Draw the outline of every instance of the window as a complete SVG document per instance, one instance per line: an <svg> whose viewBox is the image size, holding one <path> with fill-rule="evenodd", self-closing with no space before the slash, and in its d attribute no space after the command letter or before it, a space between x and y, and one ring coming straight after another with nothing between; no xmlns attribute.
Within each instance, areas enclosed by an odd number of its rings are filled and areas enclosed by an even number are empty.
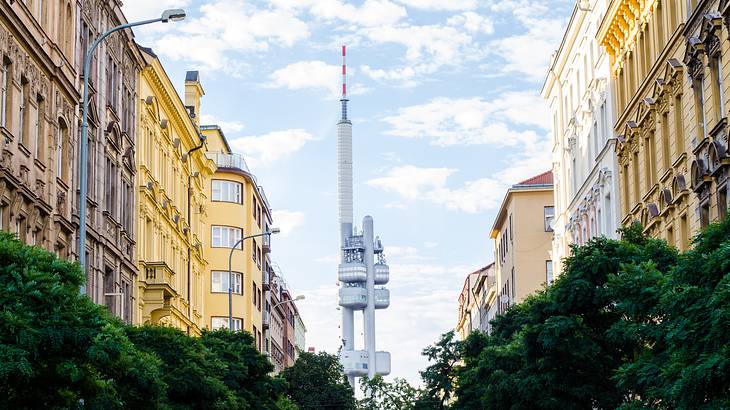
<svg viewBox="0 0 730 410"><path fill-rule="evenodd" d="M644 140L644 151L645 177L646 189L647 191L654 185L656 177L656 168L654 148L655 148L654 139L654 132L649 132Z"/></svg>
<svg viewBox="0 0 730 410"><path fill-rule="evenodd" d="M67 182L68 167L66 163L67 159L67 154L64 146L69 142L68 137L68 127L65 121L59 118L58 125L57 150L56 157L56 176L62 180Z"/></svg>
<svg viewBox="0 0 730 410"><path fill-rule="evenodd" d="M553 228L551 226L554 219L554 207L552 206L545 206L544 209L544 228L545 232L552 232Z"/></svg>
<svg viewBox="0 0 730 410"><path fill-rule="evenodd" d="M726 216L728 207L727 200L727 186L723 186L722 188L718 190L717 200L718 212L718 219L723 220Z"/></svg>
<svg viewBox="0 0 730 410"><path fill-rule="evenodd" d="M257 306L257 299L258 295L257 288L258 290L256 283L252 283L252 302L254 306Z"/></svg>
<svg viewBox="0 0 730 410"><path fill-rule="evenodd" d="M242 184L237 182L222 180L212 180L212 200L215 201L232 202L242 204Z"/></svg>
<svg viewBox="0 0 730 410"><path fill-rule="evenodd" d="M229 271L211 271L211 279L212 287L211 292L227 293L229 288ZM233 282L232 292L238 294L242 294L242 289L241 285L242 281L242 274L239 272L232 272L232 276Z"/></svg>
<svg viewBox="0 0 730 410"><path fill-rule="evenodd" d="M44 145L43 140L43 129L42 131L43 118L45 114L45 102L41 95L37 95L36 101L37 103L37 108L35 112L34 124L34 158L41 159L43 154L42 150Z"/></svg>
<svg viewBox="0 0 730 410"><path fill-rule="evenodd" d="M213 247L231 248L241 239L242 235L242 230L238 228L223 226L212 226L212 238L211 242ZM239 249L242 249L242 245L240 242L238 245Z"/></svg>
<svg viewBox="0 0 730 410"><path fill-rule="evenodd" d="M212 329L229 329L229 324L228 317L211 317L211 325ZM241 331L242 327L242 318L232 318L233 326L233 331Z"/></svg>
<svg viewBox="0 0 730 410"><path fill-rule="evenodd" d="M675 142L677 150L676 155L677 156L681 155L684 151L684 137L683 120L682 116L683 114L682 107L683 109L682 94L675 95L674 106L674 113L675 135Z"/></svg>
<svg viewBox="0 0 730 410"><path fill-rule="evenodd" d="M10 105L9 80L11 77L11 64L9 60L3 59L2 67L2 71L0 71L0 126L7 127L7 111Z"/></svg>
<svg viewBox="0 0 730 410"><path fill-rule="evenodd" d="M116 191L117 189L116 184L117 180L116 176L117 172L117 167L113 160L107 157L106 159L105 172L105 210L112 216L116 216Z"/></svg>
<svg viewBox="0 0 730 410"><path fill-rule="evenodd" d="M695 98L695 112L698 130L696 137L698 141L702 140L705 136L706 130L706 120L704 111L705 109L704 102L705 104L704 85L704 78L700 78L693 81L693 85Z"/></svg>
<svg viewBox="0 0 730 410"><path fill-rule="evenodd" d="M701 228L704 228L708 226L710 222L710 205L708 201L700 206L700 222Z"/></svg>
<svg viewBox="0 0 730 410"><path fill-rule="evenodd" d="M551 260L546 260L545 264L546 272L546 282L548 285L553 283L554 279L553 272L553 265Z"/></svg>
<svg viewBox="0 0 730 410"><path fill-rule="evenodd" d="M28 147L28 142L26 129L27 119L27 100L29 88L29 82L25 77L21 77L21 83L19 99L19 113L18 136L20 143L27 147Z"/></svg>
<svg viewBox="0 0 730 410"><path fill-rule="evenodd" d="M683 214L680 219L680 239L681 241L680 246L681 246L680 250L686 250L688 245L688 229L687 218L686 214Z"/></svg>
<svg viewBox="0 0 730 410"><path fill-rule="evenodd" d="M715 111L715 118L718 123L723 118L725 110L724 109L724 101L722 77L722 58L721 53L717 52L716 55L711 58L711 70L713 90L713 95Z"/></svg>
<svg viewBox="0 0 730 410"><path fill-rule="evenodd" d="M661 123L662 135L662 147L663 165L664 171L669 170L671 166L670 149L669 121L669 113L665 111L662 115Z"/></svg>
<svg viewBox="0 0 730 410"><path fill-rule="evenodd" d="M257 247L257 243L255 239L252 239L252 260L255 261L257 260L257 252L256 254Z"/></svg>

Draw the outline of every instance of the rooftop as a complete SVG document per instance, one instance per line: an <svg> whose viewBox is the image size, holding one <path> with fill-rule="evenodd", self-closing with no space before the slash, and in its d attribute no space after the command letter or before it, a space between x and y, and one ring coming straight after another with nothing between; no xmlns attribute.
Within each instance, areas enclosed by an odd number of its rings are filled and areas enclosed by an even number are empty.
<svg viewBox="0 0 730 410"><path fill-rule="evenodd" d="M517 186L542 185L553 185L553 174L551 170L545 172L522 181L514 185Z"/></svg>

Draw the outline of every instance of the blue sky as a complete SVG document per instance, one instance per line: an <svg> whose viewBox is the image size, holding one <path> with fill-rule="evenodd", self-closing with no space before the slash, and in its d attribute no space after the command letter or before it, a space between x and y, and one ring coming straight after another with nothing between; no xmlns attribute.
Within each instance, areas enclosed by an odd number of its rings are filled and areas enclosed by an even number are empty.
<svg viewBox="0 0 730 410"><path fill-rule="evenodd" d="M392 353L392 375L419 383L418 371L427 365L419 352L456 324L458 295L466 274L492 261L494 251L488 236L493 218L508 185L551 168L547 109L539 95L549 57L559 43L574 2L566 0L374 0L347 2L340 0L275 0L268 2L237 0L198 1L188 0L126 0L124 9L129 21L157 16L163 8L184 7L188 13L186 21L137 29L137 40L156 51L180 92L186 70L200 70L205 94L202 107L203 122L220 124L234 148L244 154L267 194L282 234L274 239L272 257L280 266L291 288L308 299L298 304L308 329L307 345L333 352L339 344L336 275L338 240L336 205L336 124L339 114L340 44L347 44L351 119L354 125L355 222L371 214L391 266L391 308L377 312L377 346Z"/></svg>

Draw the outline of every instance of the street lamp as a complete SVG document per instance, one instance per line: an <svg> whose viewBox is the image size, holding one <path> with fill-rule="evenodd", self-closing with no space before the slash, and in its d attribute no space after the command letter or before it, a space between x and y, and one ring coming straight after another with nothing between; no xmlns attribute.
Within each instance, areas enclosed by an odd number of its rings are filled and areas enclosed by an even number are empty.
<svg viewBox="0 0 730 410"><path fill-rule="evenodd" d="M233 331L232 310L232 258L233 252L244 240L257 237L269 236L269 237L273 234L278 234L281 230L278 228L272 228L270 231L259 234L247 236L240 239L232 246L229 255L229 286L228 290L229 308L229 330Z"/></svg>
<svg viewBox="0 0 730 410"><path fill-rule="evenodd" d="M272 306L271 310L274 310L279 306L283 304L290 303L297 301L304 300L305 298L305 296L303 295L299 295L293 299L282 301Z"/></svg>
<svg viewBox="0 0 730 410"><path fill-rule="evenodd" d="M89 79L90 67L94 51L103 40L113 33L124 29L159 22L166 23L169 21L179 21L184 19L187 13L182 9L169 9L164 11L159 18L124 24L112 28L100 35L91 45L86 52L84 59L83 76L84 80L83 89L82 118L80 164L80 206L79 210L80 216L79 247L79 262L83 271L85 272L86 266L86 254L85 250L86 238L87 183L88 177L88 116L89 94ZM86 294L86 288L84 284L81 289L82 294Z"/></svg>

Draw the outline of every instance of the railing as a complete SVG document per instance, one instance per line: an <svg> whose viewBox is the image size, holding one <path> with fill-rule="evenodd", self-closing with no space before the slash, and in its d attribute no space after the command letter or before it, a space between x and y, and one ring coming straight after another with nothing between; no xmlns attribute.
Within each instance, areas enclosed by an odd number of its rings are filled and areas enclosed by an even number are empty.
<svg viewBox="0 0 730 410"><path fill-rule="evenodd" d="M243 156L239 154L216 152L207 152L206 155L209 159L213 160L216 163L217 167L224 168L230 168L239 169L244 171L250 174L250 171L247 165Z"/></svg>

